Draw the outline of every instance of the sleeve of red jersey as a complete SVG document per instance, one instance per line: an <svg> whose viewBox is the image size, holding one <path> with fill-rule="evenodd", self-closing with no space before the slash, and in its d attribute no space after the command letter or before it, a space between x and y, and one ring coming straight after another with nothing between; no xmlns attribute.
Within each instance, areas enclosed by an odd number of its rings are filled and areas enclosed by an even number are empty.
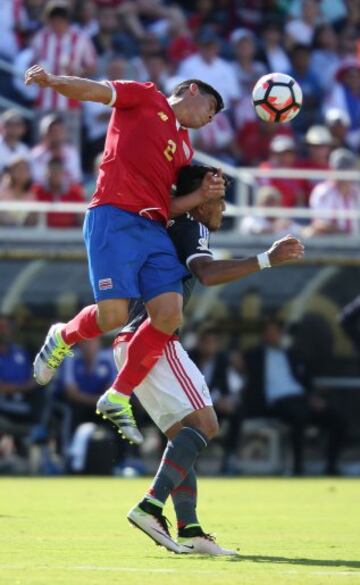
<svg viewBox="0 0 360 585"><path fill-rule="evenodd" d="M104 81L112 90L112 96L108 105L120 109L131 109L140 106L149 99L153 92L158 90L152 82L141 83L136 81L120 80L116 80L114 81Z"/></svg>

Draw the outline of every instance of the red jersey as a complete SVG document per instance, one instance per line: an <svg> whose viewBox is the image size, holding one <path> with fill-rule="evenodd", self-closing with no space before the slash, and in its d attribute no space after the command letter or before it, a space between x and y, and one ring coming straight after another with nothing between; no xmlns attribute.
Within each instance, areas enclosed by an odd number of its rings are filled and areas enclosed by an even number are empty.
<svg viewBox="0 0 360 585"><path fill-rule="evenodd" d="M110 83L114 94L110 103L114 108L109 124L103 157L101 164L95 192L89 207L108 204L161 221L168 221L171 189L176 182L180 168L190 163L193 154L187 130L180 127L173 111L166 98L153 83L143 83L128 81L114 81L106 83Z"/></svg>
<svg viewBox="0 0 360 585"><path fill-rule="evenodd" d="M39 184L34 186L33 189L37 201L46 202L67 202L84 203L83 189L80 185L74 184L70 185L67 191L63 193L58 197L54 197L54 194L45 187ZM47 213L47 227L66 228L70 228L79 226L81 217L80 215L73 213Z"/></svg>

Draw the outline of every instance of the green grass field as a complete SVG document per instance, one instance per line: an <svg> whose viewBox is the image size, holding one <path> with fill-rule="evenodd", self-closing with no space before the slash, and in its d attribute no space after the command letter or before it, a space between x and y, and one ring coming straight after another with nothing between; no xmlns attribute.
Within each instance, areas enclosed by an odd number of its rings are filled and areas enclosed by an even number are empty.
<svg viewBox="0 0 360 585"><path fill-rule="evenodd" d="M331 479L237 479L231 480L201 479L199 510L204 528L217 534L218 541L224 546L241 549L237 559L180 556L172 554L153 544L143 533L129 526L125 518L126 512L140 497L148 484L147 480L82 478L26 479L0 479L0 585L131 585L135 584L158 585L203 584L210 585L259 584L263 585L302 584L360 584L360 480ZM172 509L168 506L168 516L173 520Z"/></svg>

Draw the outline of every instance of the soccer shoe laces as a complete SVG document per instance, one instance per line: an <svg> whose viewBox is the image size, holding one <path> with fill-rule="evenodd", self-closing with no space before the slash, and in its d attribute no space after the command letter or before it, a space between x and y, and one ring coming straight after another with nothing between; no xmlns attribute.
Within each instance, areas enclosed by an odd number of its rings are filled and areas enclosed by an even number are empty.
<svg viewBox="0 0 360 585"><path fill-rule="evenodd" d="M157 513L155 516L159 523L161 527L166 533L169 537L171 537L169 529L169 526L173 526L172 525L168 518L162 514L157 515Z"/></svg>
<svg viewBox="0 0 360 585"><path fill-rule="evenodd" d="M72 357L74 355L70 347L60 346L54 348L51 352L51 354L47 361L47 365L53 369L57 369L60 365L66 356L70 356Z"/></svg>
<svg viewBox="0 0 360 585"><path fill-rule="evenodd" d="M115 420L119 419L119 422L126 422L130 426L137 428L137 425L134 416L131 404L130 405L130 401L128 404L115 405L118 406L120 410L110 415L112 416L108 418L112 418Z"/></svg>

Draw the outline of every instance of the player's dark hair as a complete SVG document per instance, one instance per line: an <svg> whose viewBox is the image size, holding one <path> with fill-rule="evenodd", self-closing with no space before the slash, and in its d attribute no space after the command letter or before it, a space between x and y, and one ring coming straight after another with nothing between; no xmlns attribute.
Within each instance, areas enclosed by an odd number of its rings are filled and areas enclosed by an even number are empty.
<svg viewBox="0 0 360 585"><path fill-rule="evenodd" d="M216 100L216 114L224 108L224 104L223 99L219 92L215 88L208 84L200 80L196 79L190 79L182 82L176 85L174 89L172 90L171 95L175 96L181 96L185 91L189 89L190 85L194 83L198 86L201 94L213 96Z"/></svg>

